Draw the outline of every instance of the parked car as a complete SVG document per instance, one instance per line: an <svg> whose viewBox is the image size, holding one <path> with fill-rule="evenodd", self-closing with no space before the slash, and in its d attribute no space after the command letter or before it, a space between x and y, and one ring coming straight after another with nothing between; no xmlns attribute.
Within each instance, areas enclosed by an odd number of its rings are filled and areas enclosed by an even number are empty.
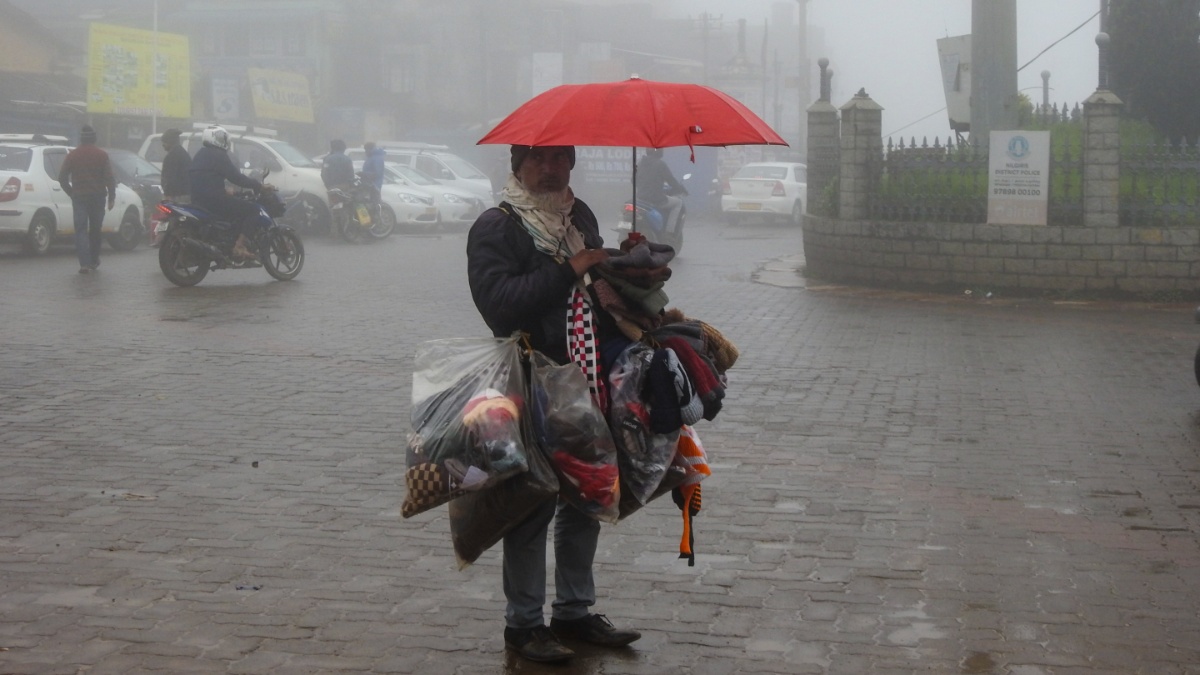
<svg viewBox="0 0 1200 675"><path fill-rule="evenodd" d="M405 187L411 191L431 198L437 211L434 225L448 224L453 225L472 224L485 208L483 201L473 193L446 185L404 164L385 164L384 185L393 184ZM356 171L361 171L362 162L357 160L354 164Z"/></svg>
<svg viewBox="0 0 1200 675"><path fill-rule="evenodd" d="M155 212L155 207L163 199L160 168L155 166L137 154L129 150L105 148L109 156L116 180L129 186L139 195L142 204L143 226L148 228L151 215Z"/></svg>
<svg viewBox="0 0 1200 675"><path fill-rule="evenodd" d="M435 230L438 224L438 212L433 195L424 190L410 187L385 175L384 183L380 192L381 210L381 217L385 219L391 218L399 230L410 232L425 232ZM356 170L361 170L361 162L356 162Z"/></svg>
<svg viewBox="0 0 1200 675"><path fill-rule="evenodd" d="M0 240L21 242L27 251L40 255L46 253L54 242L69 239L74 233L74 214L71 201L57 180L61 166L71 148L64 137L6 135L0 135ZM125 183L118 183L114 208L105 212L102 229L110 246L119 250L133 249L144 237L141 197Z"/></svg>
<svg viewBox="0 0 1200 675"><path fill-rule="evenodd" d="M760 216L772 219L785 219L798 225L802 224L805 211L803 201L806 194L806 166L800 163L780 162L760 162L743 165L730 179L721 199L721 209L728 222L735 225L745 216Z"/></svg>
<svg viewBox="0 0 1200 675"><path fill-rule="evenodd" d="M485 208L494 204L493 188L491 181L484 172L460 157L450 152L448 146L423 143L413 143L389 141L381 141L376 144L385 151L388 164L411 167L447 186L470 193L480 200ZM347 149L346 153L352 160L361 161L365 157L362 147Z"/></svg>
<svg viewBox="0 0 1200 675"><path fill-rule="evenodd" d="M250 173L261 174L264 170L269 171L269 180L282 194L293 195L307 207L302 210L310 217L310 222L296 224L302 229L309 231L326 231L330 223L328 194L321 179L319 166L292 145L272 136L255 134L245 127L225 126L231 137L231 156L235 165ZM165 153L161 143L161 133L147 136L137 154L160 167ZM193 157L201 146L201 129L181 133L180 142Z"/></svg>

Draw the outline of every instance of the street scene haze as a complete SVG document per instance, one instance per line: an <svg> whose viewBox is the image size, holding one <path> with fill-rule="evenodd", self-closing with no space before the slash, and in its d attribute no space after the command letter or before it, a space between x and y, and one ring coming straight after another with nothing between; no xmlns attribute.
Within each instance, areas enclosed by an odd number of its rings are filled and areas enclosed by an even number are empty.
<svg viewBox="0 0 1200 675"><path fill-rule="evenodd" d="M1195 0L0 0L0 675L200 674L619 675L1200 675L1200 11Z"/></svg>

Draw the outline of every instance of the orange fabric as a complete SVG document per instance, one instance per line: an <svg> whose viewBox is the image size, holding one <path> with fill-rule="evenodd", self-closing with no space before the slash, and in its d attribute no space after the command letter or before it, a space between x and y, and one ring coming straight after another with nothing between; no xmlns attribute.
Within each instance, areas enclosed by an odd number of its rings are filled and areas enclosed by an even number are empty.
<svg viewBox="0 0 1200 675"><path fill-rule="evenodd" d="M706 454L693 428L685 424L681 429L677 449L678 454L689 464L689 474L684 484L679 489L679 496L675 501L682 511L683 529L680 544L680 559L688 559L688 566L694 566L695 561L694 548L694 532L692 526L692 518L700 512L702 504L700 481L712 474L708 465Z"/></svg>

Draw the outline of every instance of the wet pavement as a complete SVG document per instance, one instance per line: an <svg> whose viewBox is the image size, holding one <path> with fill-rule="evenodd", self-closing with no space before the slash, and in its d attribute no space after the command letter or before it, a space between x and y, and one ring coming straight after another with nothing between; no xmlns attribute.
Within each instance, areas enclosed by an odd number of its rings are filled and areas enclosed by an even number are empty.
<svg viewBox="0 0 1200 675"><path fill-rule="evenodd" d="M1200 334L1189 306L988 299L984 288L952 297L845 288L803 279L800 232L784 226L693 222L667 288L673 305L720 328L742 348L721 416L698 427L714 468L695 527L696 567L677 559L680 512L664 499L602 533L596 568L601 612L645 635L627 650L588 649L565 668L526 664L505 653L498 550L463 571L456 569L444 507L404 521L399 515L413 348L422 340L482 334L464 279L464 234L397 236L368 247L307 238L308 261L295 282L274 282L261 270L214 272L198 288L176 289L162 277L151 249L106 254L98 275L79 275L69 248L38 260L0 251L0 673L689 673L990 673L1018 675L1200 673L1200 394L1191 367Z"/></svg>

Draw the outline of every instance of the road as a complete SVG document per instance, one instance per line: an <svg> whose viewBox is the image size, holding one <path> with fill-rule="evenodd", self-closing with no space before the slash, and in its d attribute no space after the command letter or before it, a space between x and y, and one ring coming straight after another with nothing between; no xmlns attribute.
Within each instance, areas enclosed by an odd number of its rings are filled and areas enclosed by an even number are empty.
<svg viewBox="0 0 1200 675"><path fill-rule="evenodd" d="M667 286L671 304L722 329L742 350L721 416L698 427L713 466L696 523L696 567L678 560L679 512L664 499L602 533L597 565L600 612L645 634L630 650L587 650L565 668L530 666L505 653L498 550L458 571L443 507L407 520L400 515L413 350L422 340L483 334L465 283L465 233L394 237L367 247L309 238L306 267L294 282L274 282L261 270L213 273L197 288L178 289L162 278L152 249L105 254L99 274L80 276L69 248L37 259L0 251L0 673L689 673L1004 673L1012 675L1200 673L1200 393L1190 367L1200 335L1189 306L1035 301L988 297L986 288L951 297L835 287L803 279L800 233L784 226L696 221Z"/></svg>

